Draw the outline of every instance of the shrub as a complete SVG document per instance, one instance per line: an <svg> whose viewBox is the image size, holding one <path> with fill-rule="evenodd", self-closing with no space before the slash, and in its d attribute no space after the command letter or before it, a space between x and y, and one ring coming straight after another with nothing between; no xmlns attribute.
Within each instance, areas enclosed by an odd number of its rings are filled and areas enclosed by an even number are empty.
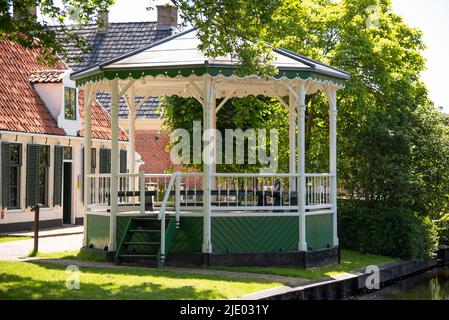
<svg viewBox="0 0 449 320"><path fill-rule="evenodd" d="M438 228L439 245L449 246L449 214L447 214L442 217L436 221L437 226Z"/></svg>
<svg viewBox="0 0 449 320"><path fill-rule="evenodd" d="M438 231L436 225L428 218L423 218L408 210L401 208L384 208L377 206L368 206L363 202L339 201L339 232L340 246L343 248L365 252L412 260L430 257L436 250L438 246Z"/></svg>

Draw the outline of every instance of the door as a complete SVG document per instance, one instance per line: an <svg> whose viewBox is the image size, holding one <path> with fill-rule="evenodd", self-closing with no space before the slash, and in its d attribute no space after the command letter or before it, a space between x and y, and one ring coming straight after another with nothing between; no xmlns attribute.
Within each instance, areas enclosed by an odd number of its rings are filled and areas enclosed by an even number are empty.
<svg viewBox="0 0 449 320"><path fill-rule="evenodd" d="M63 224L72 224L72 163L70 162L64 162L63 185Z"/></svg>

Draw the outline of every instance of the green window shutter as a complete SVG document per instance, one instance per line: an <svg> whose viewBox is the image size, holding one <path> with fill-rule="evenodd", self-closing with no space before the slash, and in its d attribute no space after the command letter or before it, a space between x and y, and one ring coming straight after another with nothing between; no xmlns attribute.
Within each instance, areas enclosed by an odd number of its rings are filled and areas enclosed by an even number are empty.
<svg viewBox="0 0 449 320"><path fill-rule="evenodd" d="M111 150L102 148L101 150L100 148L100 173L111 173Z"/></svg>
<svg viewBox="0 0 449 320"><path fill-rule="evenodd" d="M26 184L26 206L31 207L37 204L38 200L38 185L40 154L39 145L35 144L27 144L27 166L26 177L27 175Z"/></svg>
<svg viewBox="0 0 449 320"><path fill-rule="evenodd" d="M2 208L6 208L10 206L10 189L11 167L11 147L9 143L2 142L2 185L1 183L2 188Z"/></svg>
<svg viewBox="0 0 449 320"><path fill-rule="evenodd" d="M126 173L127 171L127 150L120 150L120 173Z"/></svg>
<svg viewBox="0 0 449 320"><path fill-rule="evenodd" d="M54 206L58 205L62 205L62 181L63 159L63 147L61 146L55 146L54 161L54 189L53 202Z"/></svg>

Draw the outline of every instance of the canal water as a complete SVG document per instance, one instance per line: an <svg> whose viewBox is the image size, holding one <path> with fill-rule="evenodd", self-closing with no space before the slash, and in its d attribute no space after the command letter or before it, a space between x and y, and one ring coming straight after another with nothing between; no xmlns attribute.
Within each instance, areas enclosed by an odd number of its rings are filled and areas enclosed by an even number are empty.
<svg viewBox="0 0 449 320"><path fill-rule="evenodd" d="M353 299L360 300L449 300L449 268L437 268L432 270L400 281L382 289L363 296L353 297Z"/></svg>

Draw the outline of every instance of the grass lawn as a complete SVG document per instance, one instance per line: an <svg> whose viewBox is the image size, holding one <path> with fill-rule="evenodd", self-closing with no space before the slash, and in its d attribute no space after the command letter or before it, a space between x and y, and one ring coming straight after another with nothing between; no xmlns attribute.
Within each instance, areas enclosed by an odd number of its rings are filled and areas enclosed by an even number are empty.
<svg viewBox="0 0 449 320"><path fill-rule="evenodd" d="M394 261L395 259L378 255L368 254L364 254L357 252L346 250L341 250L341 262L342 263L323 267L305 269L290 267L212 267L215 269L243 272L255 273L270 274L285 276L296 277L304 279L313 280L328 277L347 272L354 271L358 269L364 268L370 265L379 265Z"/></svg>
<svg viewBox="0 0 449 320"><path fill-rule="evenodd" d="M68 251L49 253L40 253L42 252L37 253L36 257L52 259L77 260L84 261L89 261L102 262L106 261L106 257L105 257L91 253L79 250L75 250L73 251Z"/></svg>
<svg viewBox="0 0 449 320"><path fill-rule="evenodd" d="M175 272L149 268L131 268L126 270L109 268L80 268L80 290L70 290L66 288L66 280L68 276L64 266L45 262L12 262L0 261L0 299L224 299L240 297L249 293L282 285L276 282L265 282L254 279L237 279L214 275L201 275Z"/></svg>
<svg viewBox="0 0 449 320"><path fill-rule="evenodd" d="M33 238L28 236L20 237L2 237L4 236L0 237L0 243L5 242L17 241L22 240L30 239Z"/></svg>

